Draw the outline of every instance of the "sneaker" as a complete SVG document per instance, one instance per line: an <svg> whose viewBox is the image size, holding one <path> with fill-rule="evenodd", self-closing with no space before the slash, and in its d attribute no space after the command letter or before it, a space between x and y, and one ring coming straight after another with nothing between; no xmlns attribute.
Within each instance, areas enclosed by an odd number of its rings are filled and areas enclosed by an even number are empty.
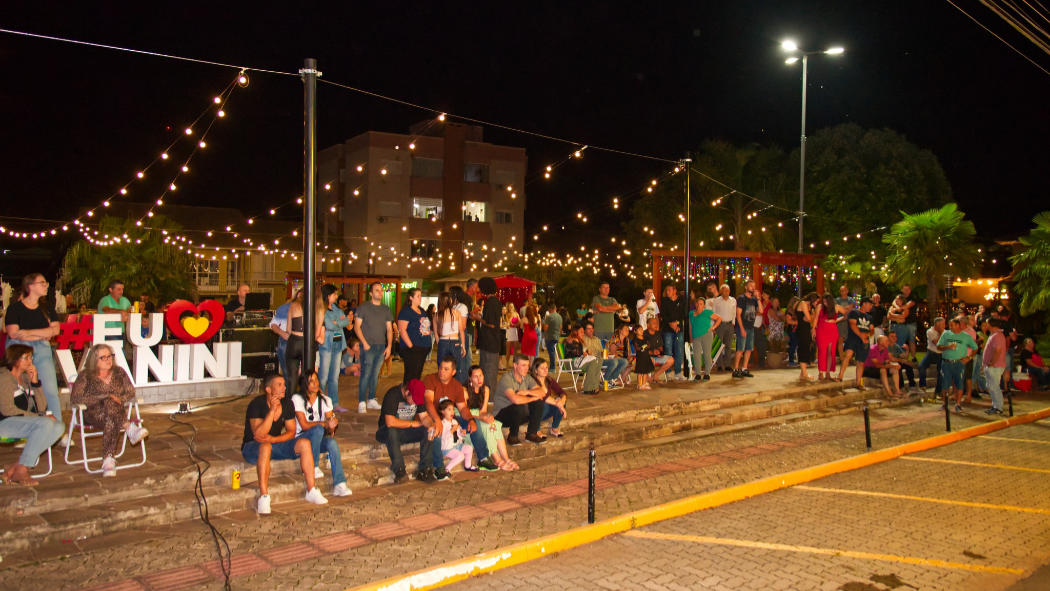
<svg viewBox="0 0 1050 591"><path fill-rule="evenodd" d="M479 471L479 467L475 466L469 466L471 467L464 466L464 470L470 472L477 472Z"/></svg>
<svg viewBox="0 0 1050 591"><path fill-rule="evenodd" d="M64 433L61 438L60 444L62 448L66 448L75 446L75 440L69 438L68 433Z"/></svg>
<svg viewBox="0 0 1050 591"><path fill-rule="evenodd" d="M741 371L741 376L749 378L753 378L755 377L750 371L745 369L746 370Z"/></svg>
<svg viewBox="0 0 1050 591"><path fill-rule="evenodd" d="M307 502L320 505L327 504L328 500L322 494L319 489L315 486L308 491L304 497Z"/></svg>
<svg viewBox="0 0 1050 591"><path fill-rule="evenodd" d="M257 513L260 515L269 515L271 512L270 495L260 495L257 502Z"/></svg>
<svg viewBox="0 0 1050 591"><path fill-rule="evenodd" d="M704 380L702 381L710 381L711 378L709 374L704 374L702 379Z"/></svg>
<svg viewBox="0 0 1050 591"><path fill-rule="evenodd" d="M538 444L544 443L547 439L546 437L535 433L531 433L526 435L526 440Z"/></svg>
<svg viewBox="0 0 1050 591"><path fill-rule="evenodd" d="M989 415L1001 413L1002 411L993 407L984 411L984 414L988 414Z"/></svg>
<svg viewBox="0 0 1050 591"><path fill-rule="evenodd" d="M335 486L332 492L332 496L339 497L343 497L350 496L352 493L351 489L347 486L345 482L341 482Z"/></svg>
<svg viewBox="0 0 1050 591"><path fill-rule="evenodd" d="M365 414L367 411L367 406L365 402L360 402L358 405L358 410L357 410L359 414Z"/></svg>
<svg viewBox="0 0 1050 591"><path fill-rule="evenodd" d="M429 468L424 468L417 471L414 476L417 481L426 483L430 483L435 481L433 469Z"/></svg>
<svg viewBox="0 0 1050 591"><path fill-rule="evenodd" d="M961 414L963 411L963 409L961 405L960 404L956 404L954 407L954 411Z"/></svg>
<svg viewBox="0 0 1050 591"><path fill-rule="evenodd" d="M734 369L732 372L732 378L737 379L737 378L741 378L743 377L742 373L738 370Z"/></svg>
<svg viewBox="0 0 1050 591"><path fill-rule="evenodd" d="M136 445L146 437L149 435L148 429L138 424L131 423L126 430L129 443Z"/></svg>
<svg viewBox="0 0 1050 591"><path fill-rule="evenodd" d="M439 469L435 469L433 473L434 481L443 481L451 479L451 475L444 467Z"/></svg>
<svg viewBox="0 0 1050 591"><path fill-rule="evenodd" d="M486 458L477 463L477 467L485 471L498 471L499 467L493 463L493 462L490 458Z"/></svg>
<svg viewBox="0 0 1050 591"><path fill-rule="evenodd" d="M366 404L366 408L370 410L381 410L381 406L375 398L370 398Z"/></svg>
<svg viewBox="0 0 1050 591"><path fill-rule="evenodd" d="M314 471L314 475L315 479L321 479L325 476L323 472L319 466L315 466Z"/></svg>
<svg viewBox="0 0 1050 591"><path fill-rule="evenodd" d="M116 477L116 459L112 456L107 456L104 460L102 464L102 473L103 477Z"/></svg>
<svg viewBox="0 0 1050 591"><path fill-rule="evenodd" d="M693 378L693 381L700 382L704 381L703 380L703 377L699 375L698 375Z"/></svg>
<svg viewBox="0 0 1050 591"><path fill-rule="evenodd" d="M408 479L408 475L405 470L401 470L394 473L392 483L395 484L399 484L403 482Z"/></svg>

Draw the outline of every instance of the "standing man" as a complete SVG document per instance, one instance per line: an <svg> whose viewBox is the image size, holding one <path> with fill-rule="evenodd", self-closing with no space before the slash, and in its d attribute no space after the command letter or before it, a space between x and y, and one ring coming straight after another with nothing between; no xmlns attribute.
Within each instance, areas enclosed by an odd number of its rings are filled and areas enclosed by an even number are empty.
<svg viewBox="0 0 1050 591"><path fill-rule="evenodd" d="M478 283L481 294L485 298L478 323L478 338L479 360L485 379L486 384L494 396L497 382L502 333L500 325L502 307L496 295L498 290L494 280L489 277L483 277Z"/></svg>
<svg viewBox="0 0 1050 591"><path fill-rule="evenodd" d="M97 308L99 313L120 314L122 320L118 321L110 321L106 322L106 328L120 328L120 336L107 337L107 340L123 340L124 328L129 319L130 313L129 311L132 306L130 300L123 295L125 286L124 282L120 280L112 280L108 286L108 294L100 299Z"/></svg>
<svg viewBox="0 0 1050 591"><path fill-rule="evenodd" d="M381 283L377 281L369 285L369 300L358 306L355 318L354 331L360 343L361 351L361 373L358 390L359 401L358 412L365 413L368 409L382 410L376 399L376 393L379 371L385 360L390 357L393 340L392 325L393 319L391 311L382 301L384 291Z"/></svg>
<svg viewBox="0 0 1050 591"><path fill-rule="evenodd" d="M863 389L864 363L870 350L871 320L869 313L871 306L871 300L865 297L861 302L860 307L856 309L851 309L847 316L847 323L848 333L844 342L844 351L837 381L842 381L847 367L851 359L856 359L856 372L855 376L857 388Z"/></svg>
<svg viewBox="0 0 1050 591"><path fill-rule="evenodd" d="M992 399L992 407L986 410L986 414L1003 414L1003 395L1000 384L1001 379L1006 368L1006 359L1007 341L1004 335L1001 321L996 318L991 318L986 322L990 333L986 342L983 354L983 361L986 386Z"/></svg>
<svg viewBox="0 0 1050 591"><path fill-rule="evenodd" d="M735 330L737 314L737 300L730 296L730 289L728 284L723 284L719 289L719 296L708 298L707 307L723 320L715 330L715 335L721 342L724 352L716 358L715 364L718 371L727 371L730 366L730 352L732 344L732 340Z"/></svg>
<svg viewBox="0 0 1050 591"><path fill-rule="evenodd" d="M554 367L556 355L556 349L559 342L563 323L563 319L557 311L556 305L552 302L547 305L547 313L543 321L543 337L551 366Z"/></svg>
<svg viewBox="0 0 1050 591"><path fill-rule="evenodd" d="M942 386L947 388L945 399L945 408L954 390L955 400L955 412L962 413L961 403L964 390L964 369L966 364L977 350L977 345L973 338L963 330L961 320L957 317L950 320L949 329L942 334L937 343L938 347L942 349Z"/></svg>
<svg viewBox="0 0 1050 591"><path fill-rule="evenodd" d="M455 418L459 426L468 432L478 460L477 467L483 470L492 471L500 469L489 458L490 453L482 431L467 404L466 390L462 383L455 380L457 361L452 355L448 355L438 361L438 371L425 377L423 381L425 389L424 393L425 409L434 425L434 440L440 441L443 429L442 420L436 407L437 403L446 398L452 401L459 413ZM436 480L444 480L450 477L444 467L444 459L440 445L434 445L433 456Z"/></svg>
<svg viewBox="0 0 1050 591"><path fill-rule="evenodd" d="M843 370L847 365L844 359L844 344L850 332L848 322L849 313L855 309L854 301L850 298L849 287L844 284L840 286L840 296L835 298L836 312L841 319L837 325L839 336L837 347L837 351ZM861 355L865 356L868 349L869 348L865 347L865 352Z"/></svg>
<svg viewBox="0 0 1050 591"><path fill-rule="evenodd" d="M904 321L904 331L898 335L903 341L901 345L906 347L913 360L915 359L916 347L915 339L917 328L917 308L918 301L913 293L910 285L904 284L901 289L901 295L904 300L904 305L907 311Z"/></svg>
<svg viewBox="0 0 1050 591"><path fill-rule="evenodd" d="M526 440L539 444L546 441L546 437L539 434L544 411L544 398L546 394L529 373L529 361L527 356L518 353L514 355L512 370L502 376L493 396L493 413L496 419L509 429L506 443L513 446L521 443L519 435L521 425L527 423Z"/></svg>
<svg viewBox="0 0 1050 591"><path fill-rule="evenodd" d="M870 315L872 319L873 335L876 338L880 336L887 335L884 326L887 316L887 309L881 303L881 297L878 293L874 293L870 297L872 304Z"/></svg>
<svg viewBox="0 0 1050 591"><path fill-rule="evenodd" d="M657 303L653 289L650 288L645 290L642 299L637 300L636 309L638 316L638 324L642 326L647 326L649 318L658 317L660 313L660 309Z"/></svg>
<svg viewBox="0 0 1050 591"><path fill-rule="evenodd" d="M279 338L275 351L277 356L281 374L283 376L288 377L287 366L285 357L288 341L290 334L288 326L289 314L289 310L290 306L293 301L302 297L302 290L298 290L293 297L276 309L270 324L270 328Z"/></svg>
<svg viewBox="0 0 1050 591"><path fill-rule="evenodd" d="M591 306L591 310L594 314L595 333L601 340L607 340L612 337L615 329L615 315L621 307L615 299L609 296L610 288L610 284L606 281L602 281L599 285L599 293L592 299Z"/></svg>
<svg viewBox="0 0 1050 591"><path fill-rule="evenodd" d="M670 284L664 288L664 296L659 307L661 312L660 316L661 326L664 341L663 354L671 356L674 361L673 368L675 381L681 381L685 380L682 370L684 358L684 340L685 336L684 325L686 318L686 304L683 298L679 297L676 286Z"/></svg>
<svg viewBox="0 0 1050 591"><path fill-rule="evenodd" d="M755 295L755 283L752 279L745 283L745 293L736 299L735 323L736 329L736 352L733 367L732 378L754 377L748 369L751 354L754 348L755 323L759 303Z"/></svg>
<svg viewBox="0 0 1050 591"><path fill-rule="evenodd" d="M435 478L433 467L429 466L433 456L434 437L428 433L428 426L433 426L424 406L424 397L425 387L421 380L415 379L391 388L386 392L380 412L378 427L375 437L378 442L385 444L390 458L394 484L400 483L408 478L401 448L402 444L419 442L420 452L416 475L416 479L423 482L433 482Z"/></svg>
<svg viewBox="0 0 1050 591"><path fill-rule="evenodd" d="M268 481L271 470L270 465L272 460L299 459L307 490L305 500L314 504L327 504L327 500L315 485L315 477L313 449L319 447L324 433L323 427L318 425L304 431L297 436L295 409L291 401L285 397L285 381L283 377L272 375L264 380L264 393L252 400L247 407L241 453L247 463L256 465L260 494L257 504L257 512L261 515L269 515L271 502L268 492Z"/></svg>

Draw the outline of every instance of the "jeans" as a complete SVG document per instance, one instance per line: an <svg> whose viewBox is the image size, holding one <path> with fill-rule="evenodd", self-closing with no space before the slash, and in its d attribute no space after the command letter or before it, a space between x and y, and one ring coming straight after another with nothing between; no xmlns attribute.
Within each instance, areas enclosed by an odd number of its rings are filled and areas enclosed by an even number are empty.
<svg viewBox="0 0 1050 591"><path fill-rule="evenodd" d="M994 409L1003 410L1003 395L1000 382L1006 367L998 367L986 366L984 369L984 375L988 391L992 399Z"/></svg>
<svg viewBox="0 0 1050 591"><path fill-rule="evenodd" d="M390 427L376 432L376 441L386 444L388 455L391 461L391 470L395 475L405 471L405 465L401 449L402 444L419 442L420 446L420 454L417 469L421 470L428 467L428 458L432 458L433 440L428 439L428 429L422 426L411 428L398 428Z"/></svg>
<svg viewBox="0 0 1050 591"><path fill-rule="evenodd" d="M292 439L279 443L271 444L271 461L295 459L299 457L295 450L295 446L298 441L305 438L310 441L312 450L319 449L324 432L323 427L318 425L302 432ZM242 456L247 463L254 465L258 463L259 455L259 449L262 444L254 440L242 444ZM316 462L317 452L312 452Z"/></svg>
<svg viewBox="0 0 1050 591"><path fill-rule="evenodd" d="M904 381L906 376L910 387L915 387L915 368L911 365L902 363L900 366L900 370L898 373L898 386L903 388Z"/></svg>
<svg viewBox="0 0 1050 591"><path fill-rule="evenodd" d="M463 351L459 340L445 339L439 339L437 345L437 354L436 361L438 364L447 356L451 356L456 359L457 377L458 382L458 372L463 356Z"/></svg>
<svg viewBox="0 0 1050 591"><path fill-rule="evenodd" d="M498 382L499 352L490 352L482 350L479 355L480 359L480 365L483 372L485 385L490 389L490 396L495 396L496 386Z"/></svg>
<svg viewBox="0 0 1050 591"><path fill-rule="evenodd" d="M541 423L549 418L552 419L551 429L558 429L559 426L563 418L563 413L560 408L550 404L545 404L545 406L542 418Z"/></svg>
<svg viewBox="0 0 1050 591"><path fill-rule="evenodd" d="M508 428L509 437L518 438L521 425L527 423L527 434L537 434L540 428L545 411L544 406L550 406L541 400L536 400L524 405L511 405L504 408L494 417Z"/></svg>
<svg viewBox="0 0 1050 591"><path fill-rule="evenodd" d="M559 340L555 338L551 339L545 341L546 349L548 354L550 366L553 370L555 361L557 357L556 350Z"/></svg>
<svg viewBox="0 0 1050 591"><path fill-rule="evenodd" d="M329 461L331 465L331 473L333 482L333 486L347 482L341 461L341 455L336 440L332 437L324 435L321 440L319 445L313 448L313 453L315 466L320 466L320 453L327 453Z"/></svg>
<svg viewBox="0 0 1050 591"><path fill-rule="evenodd" d="M927 370L931 364L935 364L936 378L935 389L935 393L940 393L942 389L941 371L942 365L942 358L941 354L927 351L920 363L918 368L919 380L919 386L925 388L927 385Z"/></svg>
<svg viewBox="0 0 1050 591"><path fill-rule="evenodd" d="M707 374L709 375L712 369L712 359L713 333L709 330L707 333L692 340L693 364L693 373L697 376Z"/></svg>
<svg viewBox="0 0 1050 591"><path fill-rule="evenodd" d="M1050 370L1043 368L1037 368L1029 366L1024 368L1031 377L1034 385L1045 386L1050 385ZM48 404L50 405L50 400Z"/></svg>
<svg viewBox="0 0 1050 591"><path fill-rule="evenodd" d="M322 349L319 352L318 375L319 383L326 395L330 397L334 407L339 407L338 382L341 366L342 354L342 350L326 350ZM337 341L338 345L343 341Z"/></svg>
<svg viewBox="0 0 1050 591"><path fill-rule="evenodd" d="M8 339L6 347L16 344L26 345L33 349L33 363L37 370L39 379L47 402L47 410L51 411L61 422L62 418L54 356L49 342L44 340L26 341L18 339Z"/></svg>
<svg viewBox="0 0 1050 591"><path fill-rule="evenodd" d="M380 370L384 361L384 348L374 345L367 350L362 349L360 354L361 366L361 373L358 388L358 392L359 402L366 402L367 400L376 398L376 389Z"/></svg>
<svg viewBox="0 0 1050 591"><path fill-rule="evenodd" d="M288 373L287 369L287 365L285 357L288 343L286 339L279 338L275 351L279 366L281 375L287 377Z"/></svg>
<svg viewBox="0 0 1050 591"><path fill-rule="evenodd" d="M611 381L622 374L626 368L628 363L627 360L621 357L613 357L602 360L602 367L604 371L604 379L607 381Z"/></svg>
<svg viewBox="0 0 1050 591"><path fill-rule="evenodd" d="M665 355L672 356L674 360L673 370L675 374L681 374L684 357L684 332L680 330L676 332L672 331L664 331L663 336L664 347L663 354Z"/></svg>
<svg viewBox="0 0 1050 591"><path fill-rule="evenodd" d="M490 452L483 436L482 427L483 423L477 421L477 428L474 433L469 433L469 437L475 453L479 462L489 457ZM444 466L444 455L440 444L435 444L432 451L433 455L433 465L436 467ZM469 420L462 417L455 416L459 426L467 431Z"/></svg>
<svg viewBox="0 0 1050 591"><path fill-rule="evenodd" d="M715 335L718 336L723 346L723 353L716 359L716 363L723 369L729 369L732 365L732 349L734 330L735 325L730 322L722 322L715 330Z"/></svg>
<svg viewBox="0 0 1050 591"><path fill-rule="evenodd" d="M36 467L40 455L53 445L63 435L65 430L62 421L42 416L11 416L0 421L0 437L10 438L25 439L26 443L21 453L18 463L29 468Z"/></svg>

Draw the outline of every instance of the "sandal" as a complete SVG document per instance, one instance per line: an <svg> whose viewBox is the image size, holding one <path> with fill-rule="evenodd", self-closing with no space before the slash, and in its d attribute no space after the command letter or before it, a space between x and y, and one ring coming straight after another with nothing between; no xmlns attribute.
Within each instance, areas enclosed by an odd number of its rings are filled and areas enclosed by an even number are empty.
<svg viewBox="0 0 1050 591"><path fill-rule="evenodd" d="M549 431L550 435L550 436L560 438L564 436L565 435L561 432L557 430L552 429Z"/></svg>
<svg viewBox="0 0 1050 591"><path fill-rule="evenodd" d="M32 487L40 485L38 481L30 476L27 469L24 468L20 471L8 470L3 475L3 480L5 484L16 484L21 486Z"/></svg>

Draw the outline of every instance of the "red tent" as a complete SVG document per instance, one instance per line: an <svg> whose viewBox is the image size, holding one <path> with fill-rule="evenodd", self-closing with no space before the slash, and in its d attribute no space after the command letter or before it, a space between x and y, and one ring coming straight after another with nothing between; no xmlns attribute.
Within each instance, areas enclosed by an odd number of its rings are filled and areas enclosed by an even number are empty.
<svg viewBox="0 0 1050 591"><path fill-rule="evenodd" d="M509 302L514 304L516 308L520 308L531 296L535 289L535 282L511 274L493 278L498 288L497 296L500 302L504 304Z"/></svg>

